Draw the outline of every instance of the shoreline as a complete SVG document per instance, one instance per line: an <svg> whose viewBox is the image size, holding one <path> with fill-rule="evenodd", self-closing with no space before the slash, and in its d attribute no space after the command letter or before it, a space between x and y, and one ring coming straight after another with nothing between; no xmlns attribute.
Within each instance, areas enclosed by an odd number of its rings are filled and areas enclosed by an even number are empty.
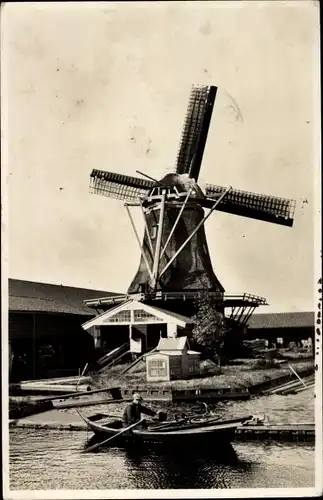
<svg viewBox="0 0 323 500"><path fill-rule="evenodd" d="M288 361L273 367L251 367L246 363L221 367L221 373L215 374L210 374L185 380L176 380L165 382L146 382L141 374L132 374L131 378L113 373L103 374L93 378L93 382L96 388L111 387L118 387L125 398L130 397L133 392L138 392L147 399L154 400L177 400L177 397L173 398L169 394L194 393L201 399L203 393L208 400L207 392L215 399L225 399L238 398L242 399L249 395L260 395L264 392L281 384L298 380L288 365L292 367L302 378L315 373L314 359L287 360Z"/></svg>
<svg viewBox="0 0 323 500"><path fill-rule="evenodd" d="M64 400L64 395L57 401L51 401L50 395L47 400L45 395L41 400L37 395L33 401L31 396L9 397L9 427L28 427L30 419L35 428L51 428L63 430L77 430L80 420L61 421L52 423L57 419L48 418L49 414L54 415L66 408L73 408L85 406L89 407L102 404L121 404L131 400L133 392L139 392L147 402L184 403L205 402L209 403L221 401L248 400L264 394L270 394L271 390L285 385L291 387L291 393L297 382L297 378L287 366L278 368L262 370L259 377L260 369L249 374L256 383L237 388L233 384L220 387L219 380L217 384L211 383L218 376L205 377L203 387L196 378L192 388L192 380L177 381L170 387L157 386L153 384L138 383L127 384L127 389L120 388L120 396L116 398L106 397L110 390L102 388L103 393L100 399L98 394L76 393L72 399ZM290 363L297 371L300 377L312 376L315 372L314 362L308 361L306 362ZM182 389L177 383L182 381ZM111 380L110 387L114 384Z"/></svg>
<svg viewBox="0 0 323 500"><path fill-rule="evenodd" d="M315 442L315 423L309 423L307 424L283 424L279 425L275 424L245 425L239 426L235 431L233 441L249 441L276 440L288 442L294 441L305 442ZM9 429L18 429L49 430L72 432L80 431L83 432L88 432L89 430L85 422L80 421L71 423L50 421L46 422L33 422L25 419L22 421L13 421L9 422Z"/></svg>
<svg viewBox="0 0 323 500"><path fill-rule="evenodd" d="M103 391L120 390L125 394L129 391L140 390L153 391L157 389L163 391L172 390L176 391L185 390L205 390L209 389L222 390L230 389L234 391L248 390L254 394L258 391L260 392L264 389L279 383L282 381L297 380L297 377L292 372L288 365L289 365L301 376L307 376L315 372L314 359L302 360L286 361L285 366L281 364L276 367L251 368L242 364L221 368L225 373L217 374L210 374L200 377L183 380L175 380L167 382L147 382L134 374L129 379L129 376L119 376L115 373L101 374L93 374L90 385L91 385L91 390L76 392L71 396L76 398L82 395ZM22 400L33 397L37 398L39 402L54 399L63 399L68 392L53 397L49 389L44 392L37 390L35 385L29 390L22 389L15 393L9 394L9 400L17 398ZM19 383L11 384L16 391L18 389ZM47 383L54 385L50 378Z"/></svg>

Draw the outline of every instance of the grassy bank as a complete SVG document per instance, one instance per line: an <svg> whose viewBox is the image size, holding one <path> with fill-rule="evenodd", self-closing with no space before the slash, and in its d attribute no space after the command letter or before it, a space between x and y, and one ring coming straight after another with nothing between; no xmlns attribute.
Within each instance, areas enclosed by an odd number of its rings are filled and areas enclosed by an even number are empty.
<svg viewBox="0 0 323 500"><path fill-rule="evenodd" d="M167 382L146 382L145 370L138 371L134 373L121 375L125 366L121 366L115 367L104 374L98 375L93 378L93 384L97 387L105 386L126 388L130 388L134 386L147 387L158 387L171 388L176 390L187 389L216 388L230 387L235 388L247 388L256 385L278 378L290 375L291 371L287 364L270 367L256 365L258 360L250 360L237 364L224 366L220 369L214 366L202 376L186 380L179 380ZM297 360L288 362L297 372L302 372L313 367L313 360Z"/></svg>

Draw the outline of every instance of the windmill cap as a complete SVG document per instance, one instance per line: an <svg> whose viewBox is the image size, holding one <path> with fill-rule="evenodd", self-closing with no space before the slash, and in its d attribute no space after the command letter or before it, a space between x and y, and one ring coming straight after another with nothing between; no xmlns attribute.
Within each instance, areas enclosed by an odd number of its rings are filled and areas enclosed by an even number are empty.
<svg viewBox="0 0 323 500"><path fill-rule="evenodd" d="M187 174L167 173L160 181L160 183L166 186L172 186L176 185L181 192L188 192L191 188L191 196L199 198L205 198L203 192L194 179Z"/></svg>

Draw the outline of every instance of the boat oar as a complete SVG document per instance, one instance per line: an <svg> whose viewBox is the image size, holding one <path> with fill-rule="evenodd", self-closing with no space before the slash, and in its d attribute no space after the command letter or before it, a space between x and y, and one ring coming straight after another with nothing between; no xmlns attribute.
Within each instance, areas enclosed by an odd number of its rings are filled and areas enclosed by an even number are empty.
<svg viewBox="0 0 323 500"><path fill-rule="evenodd" d="M130 430L133 429L141 424L144 420L145 419L142 419L137 422L125 428L121 431L118 433L99 443L97 443L81 451L81 453L85 453L91 451L92 451L102 446L116 438Z"/></svg>

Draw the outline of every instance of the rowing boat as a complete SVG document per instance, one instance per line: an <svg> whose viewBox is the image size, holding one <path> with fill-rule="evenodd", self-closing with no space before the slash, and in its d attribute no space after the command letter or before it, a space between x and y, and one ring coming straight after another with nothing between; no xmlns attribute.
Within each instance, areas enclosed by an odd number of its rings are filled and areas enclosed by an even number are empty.
<svg viewBox="0 0 323 500"><path fill-rule="evenodd" d="M233 438L237 427L248 421L252 417L248 416L243 418L227 420L219 420L215 418L209 418L198 421L176 421L160 424L151 424L146 427L138 428L113 440L115 446L122 446L126 444L163 444L168 446L181 445L211 445L230 442ZM93 421L80 413L79 414L94 434L96 438L101 439L116 435L122 427L122 421L107 422L107 420Z"/></svg>

